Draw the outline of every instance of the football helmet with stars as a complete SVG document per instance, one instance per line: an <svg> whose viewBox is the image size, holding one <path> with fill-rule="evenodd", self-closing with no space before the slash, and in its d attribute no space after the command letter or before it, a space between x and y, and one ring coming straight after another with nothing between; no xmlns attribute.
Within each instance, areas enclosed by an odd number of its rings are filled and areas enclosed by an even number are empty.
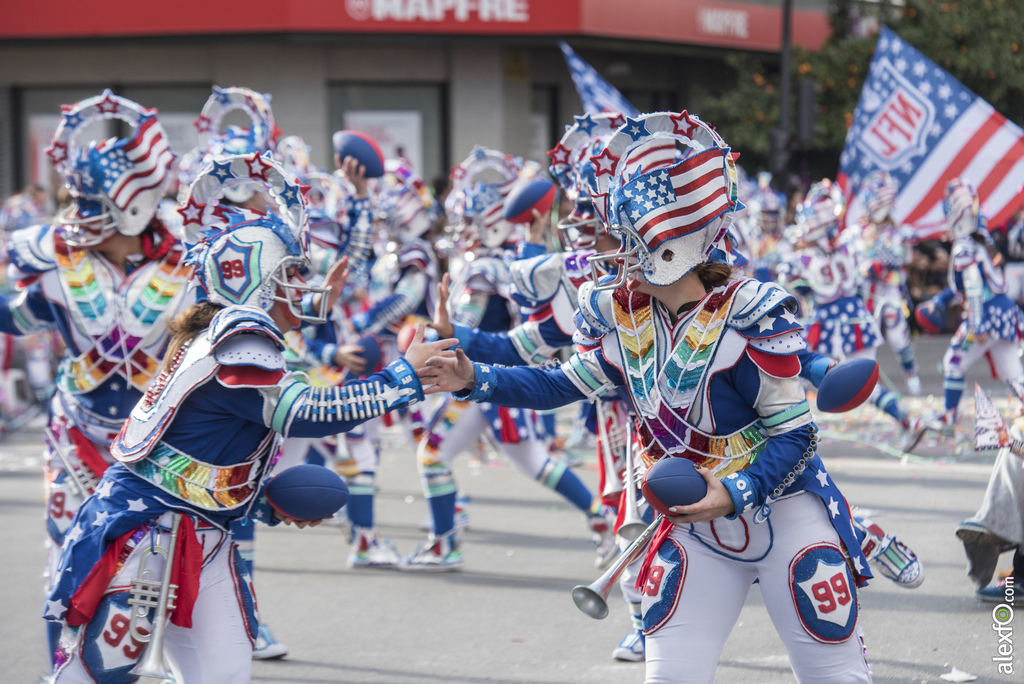
<svg viewBox="0 0 1024 684"><path fill-rule="evenodd" d="M452 187L445 205L456 245L464 249L470 249L478 245L487 248L496 249L516 240L513 232L515 226L503 217L504 199L518 180L528 177L537 170L532 165L526 175L522 160L493 149L476 146L468 157L451 171Z"/></svg>
<svg viewBox="0 0 1024 684"><path fill-rule="evenodd" d="M388 159L385 163L385 171L377 201L377 215L389 237L402 243L421 236L432 228L438 216L437 204L423 180L406 162L396 159Z"/></svg>
<svg viewBox="0 0 1024 684"><path fill-rule="evenodd" d="M979 230L982 222L978 195L973 185L967 180L960 178L955 178L948 182L943 203L944 214L948 231L954 240L970 236Z"/></svg>
<svg viewBox="0 0 1024 684"><path fill-rule="evenodd" d="M839 185L826 178L812 185L796 210L796 219L795 234L807 244L830 243L838 234L841 227L846 207L844 195Z"/></svg>
<svg viewBox="0 0 1024 684"><path fill-rule="evenodd" d="M193 182L186 202L181 210L187 242L190 246L189 261L196 266L195 275L198 285L209 301L224 306L250 305L269 312L277 302L285 304L289 313L298 320L313 323L326 321L330 289L308 285L302 278L302 272L308 272L310 237L305 195L308 188L289 181L285 171L278 163L254 153L219 158L207 165ZM226 186L255 185L271 197L273 206L264 214L220 203ZM318 311L312 311L312 297L321 293Z"/></svg>
<svg viewBox="0 0 1024 684"><path fill-rule="evenodd" d="M885 170L875 170L868 174L862 182L860 191L863 204L869 220L877 225L889 218L894 207L899 188L897 181Z"/></svg>
<svg viewBox="0 0 1024 684"><path fill-rule="evenodd" d="M601 235L607 233L605 200L608 195L597 195L595 167L590 158L601 151L622 120L621 115L615 113L575 116L576 122L568 128L561 140L547 155L552 159L548 170L561 186L567 198L574 202L573 211L556 225L563 242L575 249L592 248Z"/></svg>
<svg viewBox="0 0 1024 684"><path fill-rule="evenodd" d="M154 109L147 109L107 90L102 94L62 108L62 117L54 138L47 152L57 171L63 175L73 202L57 216L62 236L66 243L75 247L90 247L98 245L115 233L133 236L141 234L149 225L156 213L174 157ZM80 148L77 134L92 121L111 118L123 120L135 129L128 138L94 141Z"/></svg>
<svg viewBox="0 0 1024 684"><path fill-rule="evenodd" d="M652 285L668 285L677 281L702 263L712 260L731 224L734 213L742 208L738 195L738 178L734 158L729 147L713 129L698 118L684 111L679 113L658 112L629 119L614 133L598 155L592 156L598 193L607 194L607 219L613 233L620 237L622 246L618 252L589 258L593 267L596 290L618 289L637 272ZM614 277L599 279L597 269L610 261L622 264Z"/></svg>

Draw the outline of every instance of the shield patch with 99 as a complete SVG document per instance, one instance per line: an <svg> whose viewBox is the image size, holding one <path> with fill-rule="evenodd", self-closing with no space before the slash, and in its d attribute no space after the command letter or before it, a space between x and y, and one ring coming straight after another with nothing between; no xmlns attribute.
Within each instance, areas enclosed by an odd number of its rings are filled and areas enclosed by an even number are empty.
<svg viewBox="0 0 1024 684"><path fill-rule="evenodd" d="M842 643L851 637L856 624L858 611L855 586L848 566L840 549L832 544L817 544L804 548L795 556L790 565L790 577L791 591L800 621L810 636L822 643Z"/></svg>
<svg viewBox="0 0 1024 684"><path fill-rule="evenodd" d="M660 546L650 567L647 581L641 589L641 608L643 619L643 633L649 636L665 625L673 615L678 605L687 570L687 560L685 551L678 543L671 539L666 539Z"/></svg>

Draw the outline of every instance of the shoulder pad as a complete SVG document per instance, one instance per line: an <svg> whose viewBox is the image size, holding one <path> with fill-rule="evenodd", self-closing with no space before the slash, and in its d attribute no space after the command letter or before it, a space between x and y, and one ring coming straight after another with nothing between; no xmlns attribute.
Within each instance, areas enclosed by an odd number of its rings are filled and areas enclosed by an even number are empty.
<svg viewBox="0 0 1024 684"><path fill-rule="evenodd" d="M789 293L775 283L766 283L749 278L739 286L733 296L733 305L727 324L738 331L742 336L753 339L763 339L800 331L802 326L796 316L796 301Z"/></svg>
<svg viewBox="0 0 1024 684"><path fill-rule="evenodd" d="M519 303L526 306L539 307L551 300L557 292L560 283L563 270L563 255L550 253L528 259L516 261L511 265L510 270L513 297Z"/></svg>
<svg viewBox="0 0 1024 684"><path fill-rule="evenodd" d="M414 267L425 272L428 270L433 260L430 245L421 239L415 239L404 243L399 248L397 253L398 265L401 269Z"/></svg>
<svg viewBox="0 0 1024 684"><path fill-rule="evenodd" d="M10 264L16 270L14 274L17 278L23 278L51 270L56 267L54 240L55 231L53 225L37 225L18 230L11 234L7 248Z"/></svg>
<svg viewBox="0 0 1024 684"><path fill-rule="evenodd" d="M214 349L214 356L220 366L253 366L267 370L283 370L285 366L285 360L281 351L272 340L261 334L255 334L247 330L245 333L234 334L219 342Z"/></svg>
<svg viewBox="0 0 1024 684"><path fill-rule="evenodd" d="M223 309L214 316L209 327L208 336L211 346L215 350L229 338L237 334L246 333L264 336L272 342L280 352L285 346L283 336L271 317L265 312L255 307L243 306L231 306Z"/></svg>
<svg viewBox="0 0 1024 684"><path fill-rule="evenodd" d="M582 284L578 292L578 309L575 316L577 331L573 339L577 344L592 344L614 329L614 291L595 291L593 281Z"/></svg>
<svg viewBox="0 0 1024 684"><path fill-rule="evenodd" d="M965 268L978 261L977 245L969 239L956 241L952 247L950 258L951 262L955 269L959 270Z"/></svg>
<svg viewBox="0 0 1024 684"><path fill-rule="evenodd" d="M467 264L467 273L465 282L474 289L480 290L489 289L491 293L502 291L508 283L508 268L502 259L494 257L477 258ZM488 287L481 287L481 281Z"/></svg>

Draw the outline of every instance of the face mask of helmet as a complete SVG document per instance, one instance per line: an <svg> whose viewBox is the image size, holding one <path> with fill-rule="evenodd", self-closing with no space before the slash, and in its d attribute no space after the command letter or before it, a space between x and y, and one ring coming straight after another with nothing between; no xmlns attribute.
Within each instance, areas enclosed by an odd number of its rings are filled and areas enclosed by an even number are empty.
<svg viewBox="0 0 1024 684"><path fill-rule="evenodd" d="M588 198L581 197L576 200L571 213L556 225L563 243L570 246L574 249L588 249L594 247L600 236L607 233L607 229L597 215L593 202Z"/></svg>

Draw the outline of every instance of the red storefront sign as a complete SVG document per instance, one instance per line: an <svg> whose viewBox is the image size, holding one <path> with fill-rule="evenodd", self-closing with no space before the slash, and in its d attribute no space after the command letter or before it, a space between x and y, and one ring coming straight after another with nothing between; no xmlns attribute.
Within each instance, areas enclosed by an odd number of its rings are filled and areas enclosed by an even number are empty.
<svg viewBox="0 0 1024 684"><path fill-rule="evenodd" d="M141 3L135 0L44 0L9 4L0 23L0 38L54 38L221 34L366 33L605 36L774 51L779 49L781 37L781 9L762 5L708 0L247 0L241 3L212 0L176 0L172 3ZM794 16L794 40L801 44L816 48L828 34L827 18L821 12L795 11Z"/></svg>

